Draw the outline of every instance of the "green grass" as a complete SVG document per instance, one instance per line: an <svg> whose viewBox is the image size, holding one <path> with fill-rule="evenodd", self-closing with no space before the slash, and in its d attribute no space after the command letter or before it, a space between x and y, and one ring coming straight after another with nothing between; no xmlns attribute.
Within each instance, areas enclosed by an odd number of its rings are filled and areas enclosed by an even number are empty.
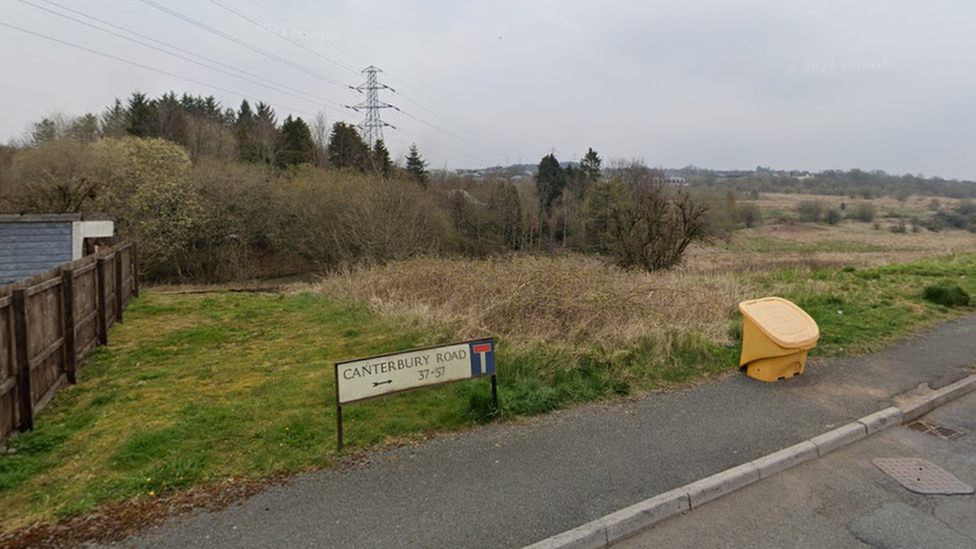
<svg viewBox="0 0 976 549"><path fill-rule="evenodd" d="M821 339L812 355L829 356L843 354L858 354L876 351L917 330L954 318L972 309L955 309L931 303L924 299L924 287L937 281L953 281L971 293L976 287L976 256L969 253L910 263L863 269L845 268L820 269L811 271L788 269L758 276L759 283L765 291L794 301L817 321L821 331Z"/></svg>
<svg viewBox="0 0 976 549"><path fill-rule="evenodd" d="M453 340L451 334L415 320L381 315L366 306L317 295L221 294L165 295L149 292L129 307L125 322L112 329L110 345L93 353L78 385L68 387L38 416L35 431L10 438L7 445L17 452L0 457L0 526L5 530L88 511L103 502L145 497L227 479L250 479L329 466L336 458L333 362ZM543 413L568 406L673 385L737 368L738 348L691 333L674 332L621 349L555 341L529 343L498 338L499 391L502 418ZM874 351L920 328L957 317L973 309L947 308L922 299L925 286L948 281L976 294L976 255L962 255L869 269L784 270L740 275L768 294L794 300L818 321L823 335L814 357ZM413 392L344 408L346 444L352 449L367 449L400 438L456 429L495 419L487 380L477 380ZM731 340L740 340L741 321L729 319Z"/></svg>
<svg viewBox="0 0 976 549"><path fill-rule="evenodd" d="M886 247L882 246L839 240L820 240L805 242L785 240L767 236L758 236L742 239L729 247L729 249L752 251L765 253L778 252L821 253L829 252L852 253L866 253L887 251Z"/></svg>

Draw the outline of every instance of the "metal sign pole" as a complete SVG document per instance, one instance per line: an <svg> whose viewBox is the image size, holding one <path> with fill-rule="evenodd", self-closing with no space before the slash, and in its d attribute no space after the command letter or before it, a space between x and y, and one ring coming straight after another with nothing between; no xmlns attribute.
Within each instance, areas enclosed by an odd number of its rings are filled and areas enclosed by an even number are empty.
<svg viewBox="0 0 976 549"><path fill-rule="evenodd" d="M337 436L338 442L337 447L337 451L341 452L343 448L343 433L342 410L342 406L337 404Z"/></svg>
<svg viewBox="0 0 976 549"><path fill-rule="evenodd" d="M341 452L343 448L343 434L342 411L342 406L340 401L339 388L339 371L338 364L335 364L335 397L337 416L337 452Z"/></svg>
<svg viewBox="0 0 976 549"><path fill-rule="evenodd" d="M491 390L493 402L494 410L496 414L499 412L496 375L492 373L491 378Z"/></svg>

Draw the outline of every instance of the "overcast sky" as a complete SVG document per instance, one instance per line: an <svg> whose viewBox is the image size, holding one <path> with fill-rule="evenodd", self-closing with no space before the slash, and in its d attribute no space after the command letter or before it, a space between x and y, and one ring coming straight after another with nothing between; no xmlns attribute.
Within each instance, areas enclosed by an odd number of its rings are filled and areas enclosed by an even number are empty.
<svg viewBox="0 0 976 549"><path fill-rule="evenodd" d="M395 156L414 140L433 167L472 167L519 162L534 163L553 150L561 160L577 160L591 146L605 158L642 157L648 164L680 167L689 164L712 168L865 169L976 179L976 8L973 0L854 0L809 2L700 0L683 2L538 0L397 2L374 0L52 0L59 4L268 79L290 96L138 45L39 10L17 0L0 0L0 22L54 37L168 73L155 72L0 26L0 141L21 135L28 124L54 111L74 115L100 111L114 99L140 90L154 96L169 90L216 96L225 106L237 107L243 98L273 103L281 120L290 113L307 118L322 110L330 121L360 122L362 116L340 107L364 99L344 86L362 84L360 70L370 63L386 71L380 79L398 91L380 97L404 111L384 111L387 140ZM152 2L292 62L297 68L269 58L152 7ZM61 10L45 0L24 0L57 11ZM292 44L268 29L273 29L305 47Z"/></svg>

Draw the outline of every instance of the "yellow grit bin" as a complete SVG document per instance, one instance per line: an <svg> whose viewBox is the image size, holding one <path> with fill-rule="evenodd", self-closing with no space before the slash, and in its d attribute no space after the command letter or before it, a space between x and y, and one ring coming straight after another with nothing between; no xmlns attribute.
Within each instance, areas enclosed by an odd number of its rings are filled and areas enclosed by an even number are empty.
<svg viewBox="0 0 976 549"><path fill-rule="evenodd" d="M810 315L790 301L776 297L769 297L741 302L738 307L743 316L743 344L740 366L745 366L747 375L766 382L773 382L803 373L808 351L816 345L820 335L818 326Z"/></svg>

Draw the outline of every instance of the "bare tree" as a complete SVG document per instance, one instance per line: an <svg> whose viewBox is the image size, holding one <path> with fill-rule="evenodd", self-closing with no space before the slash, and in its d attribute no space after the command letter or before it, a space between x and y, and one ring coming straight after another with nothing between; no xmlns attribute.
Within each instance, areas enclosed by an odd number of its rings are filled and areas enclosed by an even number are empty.
<svg viewBox="0 0 976 549"><path fill-rule="evenodd" d="M99 190L98 178L93 173L98 163L89 146L72 139L56 139L40 143L15 155L7 175L9 190L5 190L4 200L9 203L8 209L20 212L81 212L88 208L96 198Z"/></svg>
<svg viewBox="0 0 976 549"><path fill-rule="evenodd" d="M619 264L624 267L637 267L649 271L671 268L679 264L687 248L692 242L707 239L707 228L704 217L708 207L696 201L687 191L680 191L671 196L661 184L655 184L643 188L636 192L633 202L619 207L614 211L612 229L614 251Z"/></svg>
<svg viewBox="0 0 976 549"><path fill-rule="evenodd" d="M324 167L328 165L328 154L327 149L329 137L331 129L328 123L325 113L319 110L311 121L310 127L313 140L315 144L315 162L317 166Z"/></svg>

